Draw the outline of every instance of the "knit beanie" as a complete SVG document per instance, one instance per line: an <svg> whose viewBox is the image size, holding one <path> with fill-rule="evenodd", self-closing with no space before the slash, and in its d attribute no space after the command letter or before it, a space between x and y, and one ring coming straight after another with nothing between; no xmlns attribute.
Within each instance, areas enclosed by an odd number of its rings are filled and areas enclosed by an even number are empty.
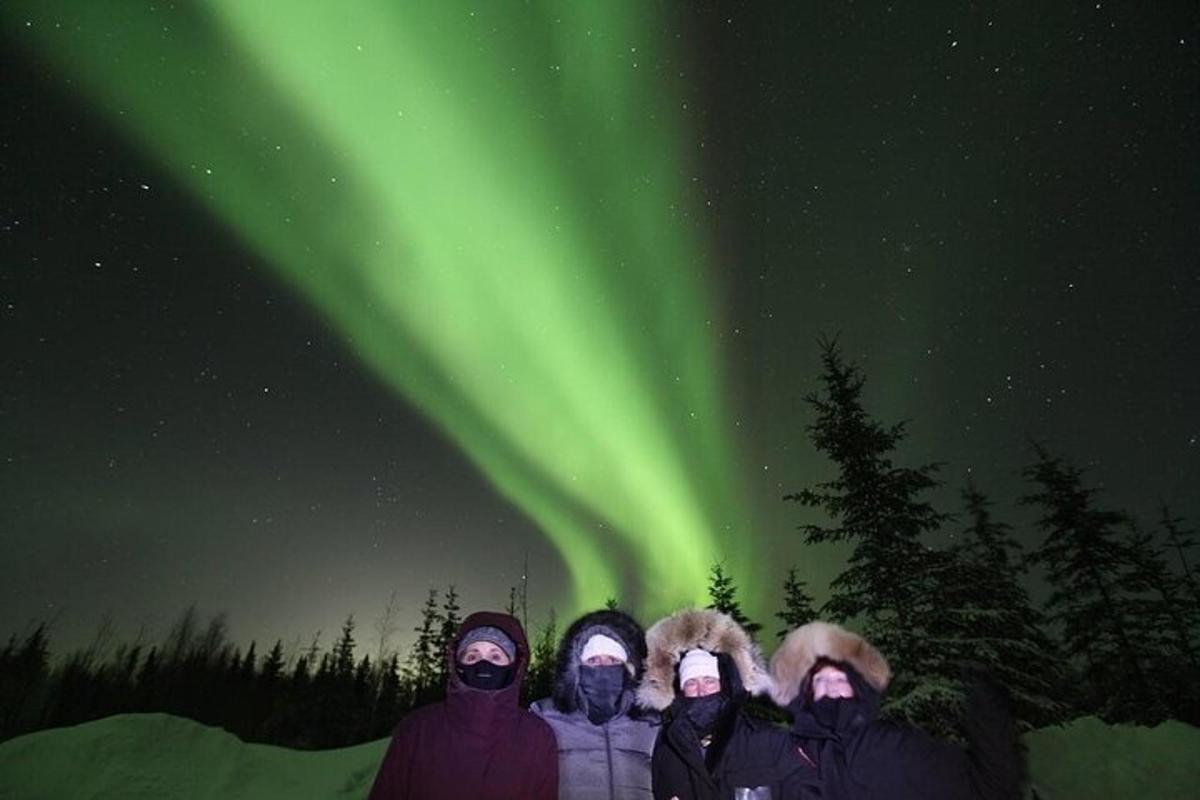
<svg viewBox="0 0 1200 800"><path fill-rule="evenodd" d="M714 655L702 649L692 649L687 652L680 661L678 669L680 688L691 678L708 677L720 678L718 660Z"/></svg>
<svg viewBox="0 0 1200 800"><path fill-rule="evenodd" d="M493 643L506 653L510 662L515 661L516 647L512 639L499 628L492 626L481 626L472 629L465 633L460 640L456 652L456 661L461 661L463 654L470 645L477 642L484 641Z"/></svg>
<svg viewBox="0 0 1200 800"><path fill-rule="evenodd" d="M580 654L580 661L585 662L593 656L605 655L614 657L623 663L628 662L628 655L626 650L620 642L604 634L593 634L585 643Z"/></svg>

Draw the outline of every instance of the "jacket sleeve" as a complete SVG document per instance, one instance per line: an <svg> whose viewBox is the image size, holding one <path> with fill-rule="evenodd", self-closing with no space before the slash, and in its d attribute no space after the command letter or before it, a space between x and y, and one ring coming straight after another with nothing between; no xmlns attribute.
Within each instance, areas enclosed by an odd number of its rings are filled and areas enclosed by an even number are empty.
<svg viewBox="0 0 1200 800"><path fill-rule="evenodd" d="M1025 764L1019 741L1016 724L1006 692L996 684L985 678L979 678L968 684L967 713L963 721L963 728L967 739L971 778L975 789L975 796L983 800L1008 800L1019 797L1025 778Z"/></svg>
<svg viewBox="0 0 1200 800"><path fill-rule="evenodd" d="M1017 800L1021 781L1020 759L1014 722L997 708L976 706L976 701L969 701L964 724L967 742L965 747L938 740L911 725L889 724L877 726L869 743L871 780L885 789L889 798L918 800Z"/></svg>
<svg viewBox="0 0 1200 800"><path fill-rule="evenodd" d="M396 729L377 773L367 800L409 800L410 796L407 777L413 754L410 736L406 735L402 727Z"/></svg>
<svg viewBox="0 0 1200 800"><path fill-rule="evenodd" d="M538 762L544 766L537 771L541 778L534 789L533 800L557 800L559 793L559 755L556 738L552 730L538 718L544 733L538 748L539 757Z"/></svg>
<svg viewBox="0 0 1200 800"><path fill-rule="evenodd" d="M783 800L796 800L820 796L820 784L815 766L800 756L799 743L788 734L784 734L777 750L777 775Z"/></svg>
<svg viewBox="0 0 1200 800"><path fill-rule="evenodd" d="M668 748L664 741L664 733L660 732L651 756L651 779L652 793L655 800L669 800L676 796L672 789L669 771L665 763L670 756Z"/></svg>

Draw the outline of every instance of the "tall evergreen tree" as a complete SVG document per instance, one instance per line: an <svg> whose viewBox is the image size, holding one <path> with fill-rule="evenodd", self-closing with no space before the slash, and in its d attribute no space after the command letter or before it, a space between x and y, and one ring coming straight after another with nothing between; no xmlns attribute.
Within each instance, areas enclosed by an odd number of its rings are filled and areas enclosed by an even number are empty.
<svg viewBox="0 0 1200 800"><path fill-rule="evenodd" d="M969 480L962 491L967 523L953 546L934 557L936 582L939 587L939 600L930 612L938 618L927 625L933 634L931 644L958 668L964 665L980 666L1010 688L1015 702L1017 717L1029 728L1063 721L1071 715L1070 703L1065 700L1071 684L1062 658L1050 637L1043 631L1041 614L1034 608L1019 579L1024 567L1020 548L1008 524L992 518L990 500Z"/></svg>
<svg viewBox="0 0 1200 800"><path fill-rule="evenodd" d="M847 568L830 583L831 596L822 611L839 620L860 619L864 634L890 659L897 677L889 694L893 703L915 687L913 681L926 679L936 664L936 656L925 645L929 633L922 628L937 589L929 581L929 552L921 540L923 535L937 529L949 518L921 497L939 484L934 477L940 465L928 464L913 468L895 466L892 455L907 435L904 422L886 428L869 416L861 401L865 379L858 369L844 360L836 340L820 340L823 391L805 397L817 416L806 428L813 445L834 463L838 474L832 479L784 498L824 512L833 521L831 525L808 523L799 526L808 543L847 542L853 546Z"/></svg>
<svg viewBox="0 0 1200 800"><path fill-rule="evenodd" d="M1169 571L1162 550L1152 535L1132 523L1125 543L1132 568L1124 589L1134 595L1131 601L1136 629L1136 646L1147 659L1147 669L1153 674L1158 696L1163 698L1172 717L1196 724L1200 719L1200 660L1195 641L1191 599L1186 590L1184 578Z"/></svg>
<svg viewBox="0 0 1200 800"><path fill-rule="evenodd" d="M743 612L737 597L737 589L731 577L727 575L721 562L715 562L711 568L708 590L710 601L708 608L727 614L753 637L757 635L762 626L749 620Z"/></svg>
<svg viewBox="0 0 1200 800"><path fill-rule="evenodd" d="M256 647L256 642L252 641L247 651L239 664L238 670L239 678L244 681L248 682L255 677L257 664Z"/></svg>
<svg viewBox="0 0 1200 800"><path fill-rule="evenodd" d="M193 648L193 643L196 637L199 621L198 614L194 605L186 608L177 621L172 627L162 651L162 659L166 664L173 665L181 663Z"/></svg>
<svg viewBox="0 0 1200 800"><path fill-rule="evenodd" d="M783 610L775 614L785 626L777 632L777 637L781 639L796 628L818 618L813 605L813 599L806 590L806 582L798 579L795 567L789 569L784 582L784 605Z"/></svg>
<svg viewBox="0 0 1200 800"><path fill-rule="evenodd" d="M50 678L49 657L49 640L47 624L43 623L35 627L18 649L13 638L6 652L4 667L0 672L0 738L6 738L36 727L36 718L40 716L43 690Z"/></svg>
<svg viewBox="0 0 1200 800"><path fill-rule="evenodd" d="M1088 692L1084 707L1110 721L1156 722L1168 713L1151 682L1145 655L1137 645L1135 610L1124 584L1131 579L1128 551L1118 539L1119 529L1127 522L1124 513L1095 508L1095 490L1084 487L1080 470L1034 443L1036 461L1021 472L1035 487L1020 502L1041 508L1037 527L1046 534L1042 544L1029 555L1032 562L1044 565L1052 590L1045 607L1050 620L1061 626L1065 651L1078 657Z"/></svg>
<svg viewBox="0 0 1200 800"><path fill-rule="evenodd" d="M1163 504L1160 510L1161 517L1159 524L1164 533L1167 547L1173 558L1178 561L1184 584L1190 594L1193 608L1200 607L1200 590L1189 559L1189 552L1196 544L1194 531L1183 529L1184 522L1182 518L1173 516L1168 506Z"/></svg>
<svg viewBox="0 0 1200 800"><path fill-rule="evenodd" d="M436 649L439 654L444 654L456 635L462 620L459 613L461 609L458 603L458 596L455 585L451 584L446 591L445 597L441 609L439 631L436 641ZM438 684L444 686L448 678L446 658L442 657L438 659Z"/></svg>
<svg viewBox="0 0 1200 800"><path fill-rule="evenodd" d="M290 679L294 688L299 689L303 689L307 687L311 681L310 672L310 663L309 656L306 654L300 656L297 660Z"/></svg>
<svg viewBox="0 0 1200 800"><path fill-rule="evenodd" d="M415 706L434 700L444 690L444 686L439 686L437 682L442 672L442 662L445 656L443 651L439 651L438 645L441 629L441 616L439 612L436 589L430 589L427 599L422 609L421 624L414 629L418 635L409 656L410 689L412 693L411 705Z"/></svg>
<svg viewBox="0 0 1200 800"><path fill-rule="evenodd" d="M354 671L354 659L355 641L353 635L355 624L352 613L344 622L341 634L333 650L333 657L332 672L340 680L349 680Z"/></svg>
<svg viewBox="0 0 1200 800"><path fill-rule="evenodd" d="M378 692L372 713L369 738L377 738L390 732L398 719L400 710L399 706L402 689L398 658L395 654L382 666Z"/></svg>
<svg viewBox="0 0 1200 800"><path fill-rule="evenodd" d="M539 629L531 648L530 663L522 690L526 701L534 701L548 696L552 691L555 672L558 641L557 620L555 611L551 608L546 624Z"/></svg>
<svg viewBox="0 0 1200 800"><path fill-rule="evenodd" d="M158 689L160 658L158 647L154 646L143 661L138 671L136 680L137 690L137 698L134 710L150 710L155 704Z"/></svg>
<svg viewBox="0 0 1200 800"><path fill-rule="evenodd" d="M284 664L282 642L277 639L276 643L264 658L261 667L260 678L263 683L269 685L275 684L279 679L282 673Z"/></svg>
<svg viewBox="0 0 1200 800"><path fill-rule="evenodd" d="M1173 662L1181 661L1194 670L1200 665L1188 618L1188 599L1184 596L1183 579L1171 573L1153 536L1141 530L1136 524L1131 524L1125 543L1132 570L1126 588L1142 593L1141 611L1137 616L1139 630L1162 637L1161 644L1153 651L1165 651Z"/></svg>

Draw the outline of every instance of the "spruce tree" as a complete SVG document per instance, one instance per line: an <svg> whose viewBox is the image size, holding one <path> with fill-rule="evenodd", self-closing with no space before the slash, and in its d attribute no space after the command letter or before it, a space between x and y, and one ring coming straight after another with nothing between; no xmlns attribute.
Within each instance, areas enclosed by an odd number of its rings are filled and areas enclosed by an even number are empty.
<svg viewBox="0 0 1200 800"><path fill-rule="evenodd" d="M267 685L273 685L278 682L284 666L283 652L281 640L277 641L264 659L261 666L260 678L261 682Z"/></svg>
<svg viewBox="0 0 1200 800"><path fill-rule="evenodd" d="M967 523L953 546L935 557L939 600L932 608L939 619L929 625L935 650L945 654L956 670L965 665L981 668L1004 684L1012 694L1018 719L1027 727L1037 727L1063 721L1071 715L1070 703L1065 700L1070 684L1062 657L1042 627L1042 615L1034 608L1019 579L1023 571L1022 554L1008 524L992 518L990 500L969 480L962 491Z"/></svg>
<svg viewBox="0 0 1200 800"><path fill-rule="evenodd" d="M556 669L556 660L558 645L557 621L555 611L551 608L546 624L540 628L532 646L530 661L525 682L522 688L525 702L530 702L549 696L553 688Z"/></svg>
<svg viewBox="0 0 1200 800"><path fill-rule="evenodd" d="M1037 528L1046 534L1042 544L1030 554L1030 561L1044 565L1052 591L1044 606L1050 620L1061 627L1065 651L1075 656L1085 680L1085 708L1111 722L1157 722L1166 715L1166 709L1150 679L1151 672L1135 635L1134 605L1125 587L1132 579L1127 548L1119 541L1118 532L1127 519L1124 513L1095 508L1095 490L1084 487L1080 470L1034 443L1036 461L1021 472L1035 487L1020 502L1041 508Z"/></svg>
<svg viewBox="0 0 1200 800"><path fill-rule="evenodd" d="M710 601L708 608L716 610L728 615L743 628L751 637L755 637L762 626L749 620L743 612L737 599L737 589L731 577L725 574L722 562L715 562L710 570L710 580L708 590Z"/></svg>
<svg viewBox="0 0 1200 800"><path fill-rule="evenodd" d="M462 620L459 614L461 609L458 603L458 596L454 585L449 585L441 609L439 631L436 641L436 649L438 653L444 654L456 635ZM448 678L446 657L438 659L438 684L445 686Z"/></svg>
<svg viewBox="0 0 1200 800"><path fill-rule="evenodd" d="M301 655L297 660L290 679L293 687L299 690L307 689L311 681L309 663L310 665L309 655Z"/></svg>
<svg viewBox="0 0 1200 800"><path fill-rule="evenodd" d="M437 682L443 671L444 651L438 650L438 642L441 631L441 616L438 609L437 589L430 589L426 602L423 606L420 625L414 629L418 636L409 655L411 701L411 705L415 706L429 702L437 697L444 689L444 685L439 686Z"/></svg>
<svg viewBox="0 0 1200 800"><path fill-rule="evenodd" d="M1136 633L1136 646L1147 660L1147 669L1153 674L1158 696L1163 698L1171 717L1196 724L1200 719L1200 662L1195 642L1192 608L1183 577L1169 571L1162 550L1151 534L1142 531L1132 523L1125 544L1132 569L1124 590L1134 595L1131 602Z"/></svg>
<svg viewBox="0 0 1200 800"><path fill-rule="evenodd" d="M243 657L238 669L239 678L248 683L255 677L257 664L256 649L256 642L252 641L246 653Z"/></svg>
<svg viewBox="0 0 1200 800"><path fill-rule="evenodd" d="M836 465L837 477L784 498L826 513L833 525L800 524L807 543L846 542L853 545L847 568L830 583L831 596L821 612L839 620L860 620L864 635L887 656L897 677L888 695L893 702L914 689L916 680L927 680L935 663L925 643L929 634L922 626L937 588L930 581L930 558L921 536L937 529L948 518L921 497L936 486L937 463L911 468L895 466L892 454L907 436L904 422L886 427L869 416L861 401L865 379L857 368L845 362L836 341L823 339L821 345L823 391L805 397L817 416L806 428L813 445Z"/></svg>
<svg viewBox="0 0 1200 800"><path fill-rule="evenodd" d="M402 689L398 658L395 654L383 665L379 682L379 688L371 718L370 737L377 738L390 732L398 719L400 710L399 706Z"/></svg>
<svg viewBox="0 0 1200 800"><path fill-rule="evenodd" d="M776 615L785 626L778 631L777 635L780 640L793 630L818 618L813 605L813 598L806 592L806 582L798 579L795 567L791 567L784 581L784 609Z"/></svg>
<svg viewBox="0 0 1200 800"><path fill-rule="evenodd" d="M160 676L159 672L160 658L157 646L153 646L139 668L136 679L136 705L134 710L145 711L157 706L157 700Z"/></svg>
<svg viewBox="0 0 1200 800"><path fill-rule="evenodd" d="M48 627L42 622L26 637L22 645L15 649L15 638L11 641L3 671L0 675L0 740L37 727L36 717L40 715L43 690L50 679Z"/></svg>
<svg viewBox="0 0 1200 800"><path fill-rule="evenodd" d="M344 719L346 739L344 743L348 745L364 741L370 735L376 699L376 666L372 664L369 655L364 655L354 670L352 685L351 700L348 706L348 712Z"/></svg>
<svg viewBox="0 0 1200 800"><path fill-rule="evenodd" d="M1191 596L1191 605L1194 610L1200 606L1200 590L1190 562L1188 553L1196 544L1193 531L1183 529L1184 519L1172 516L1169 506L1163 504L1160 510L1161 516L1159 524L1163 530L1167 547L1173 558L1177 560L1181 571L1183 582Z"/></svg>
<svg viewBox="0 0 1200 800"><path fill-rule="evenodd" d="M334 647L333 656L332 672L339 681L348 681L354 672L354 659L355 641L353 635L355 624L352 613L343 624L341 635Z"/></svg>

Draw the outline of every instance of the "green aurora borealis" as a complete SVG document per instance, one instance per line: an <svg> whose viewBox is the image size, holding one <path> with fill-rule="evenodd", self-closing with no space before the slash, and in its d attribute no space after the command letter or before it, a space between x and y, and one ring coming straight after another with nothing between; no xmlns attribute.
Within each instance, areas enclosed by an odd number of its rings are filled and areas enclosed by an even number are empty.
<svg viewBox="0 0 1200 800"><path fill-rule="evenodd" d="M1040 541L1021 474L1034 438L1081 466L1103 507L1126 510L1151 529L1163 500L1195 527L1200 469L1200 225L1200 11L1195 4L986 4L491 2L288 4L275 0L15 0L0 7L0 635L52 623L57 653L90 642L105 618L124 636L162 636L183 607L229 615L233 639L300 646L355 614L364 645L394 589L403 648L428 591L456 585L465 608L501 608L528 568L530 627L616 596L646 622L678 604L703 600L708 564L722 557L769 650L785 572L794 566L819 604L847 560L843 544L806 546L796 526L818 519L781 497L832 476L830 464L805 435L820 367L815 339L840 333L847 357L866 371L866 409L884 424L909 423L896 464L944 463L931 504L953 515L969 476L1027 549ZM935 548L953 541L962 517L927 538Z"/></svg>
<svg viewBox="0 0 1200 800"><path fill-rule="evenodd" d="M578 608L620 595L657 609L702 599L709 564L724 557L735 570L754 557L726 434L719 356L709 332L715 312L705 294L705 244L687 212L692 204L677 158L682 132L671 111L681 104L670 82L638 62L665 46L650 36L645 4L579 3L529 6L371 3L309 4L228 1L209 4L207 17L116 13L108 4L42 3L26 13L45 50L97 105L321 310L377 375L426 412L554 542L571 574ZM640 586L621 586L612 548L617 542L640 573Z"/></svg>

